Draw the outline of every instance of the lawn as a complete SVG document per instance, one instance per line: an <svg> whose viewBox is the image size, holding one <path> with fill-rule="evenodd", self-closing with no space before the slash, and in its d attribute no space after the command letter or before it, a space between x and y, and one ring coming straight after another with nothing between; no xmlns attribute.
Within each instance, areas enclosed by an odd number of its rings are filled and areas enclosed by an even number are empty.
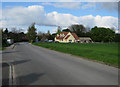
<svg viewBox="0 0 120 87"><path fill-rule="evenodd" d="M118 44L116 43L33 43L33 45L35 45L47 48L58 51L62 52L67 53L78 56L89 59L94 60L110 65L114 66L118 66Z"/></svg>

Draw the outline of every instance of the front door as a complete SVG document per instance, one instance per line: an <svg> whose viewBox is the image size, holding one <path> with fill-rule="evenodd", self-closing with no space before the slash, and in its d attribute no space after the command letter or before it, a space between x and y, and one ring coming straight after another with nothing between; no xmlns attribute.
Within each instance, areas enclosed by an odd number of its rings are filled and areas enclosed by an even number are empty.
<svg viewBox="0 0 120 87"><path fill-rule="evenodd" d="M73 42L71 41L73 40L69 40L69 43Z"/></svg>

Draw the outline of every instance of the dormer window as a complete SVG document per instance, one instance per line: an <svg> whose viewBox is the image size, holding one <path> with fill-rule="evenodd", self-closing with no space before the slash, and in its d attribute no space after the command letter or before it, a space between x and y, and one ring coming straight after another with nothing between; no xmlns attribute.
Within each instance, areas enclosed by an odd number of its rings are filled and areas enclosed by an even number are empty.
<svg viewBox="0 0 120 87"><path fill-rule="evenodd" d="M62 34L60 34L60 37L62 37Z"/></svg>
<svg viewBox="0 0 120 87"><path fill-rule="evenodd" d="M65 35L64 34L60 34L60 37L64 37Z"/></svg>
<svg viewBox="0 0 120 87"><path fill-rule="evenodd" d="M59 34L57 34L57 37L59 37Z"/></svg>

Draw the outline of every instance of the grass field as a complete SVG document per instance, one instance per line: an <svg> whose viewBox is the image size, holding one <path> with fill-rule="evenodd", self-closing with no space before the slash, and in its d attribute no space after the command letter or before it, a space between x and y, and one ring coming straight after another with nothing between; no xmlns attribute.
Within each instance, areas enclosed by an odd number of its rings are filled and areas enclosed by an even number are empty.
<svg viewBox="0 0 120 87"><path fill-rule="evenodd" d="M89 59L99 61L109 65L118 66L118 44L116 43L81 43L83 44L79 43L33 43L33 45L35 45L47 48L58 51L62 52L67 53L78 56Z"/></svg>

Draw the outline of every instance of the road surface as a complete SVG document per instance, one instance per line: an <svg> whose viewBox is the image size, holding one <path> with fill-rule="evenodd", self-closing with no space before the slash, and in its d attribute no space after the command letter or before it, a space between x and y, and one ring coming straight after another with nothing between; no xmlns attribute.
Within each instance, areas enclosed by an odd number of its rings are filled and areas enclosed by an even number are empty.
<svg viewBox="0 0 120 87"><path fill-rule="evenodd" d="M113 67L90 61L67 54L62 53L51 50L44 48L36 46L34 46L28 43L17 43L13 49L10 48L3 52L3 61L6 61L13 65L14 75L14 80L15 80L14 84L19 85L117 85L118 83L118 69Z"/></svg>

